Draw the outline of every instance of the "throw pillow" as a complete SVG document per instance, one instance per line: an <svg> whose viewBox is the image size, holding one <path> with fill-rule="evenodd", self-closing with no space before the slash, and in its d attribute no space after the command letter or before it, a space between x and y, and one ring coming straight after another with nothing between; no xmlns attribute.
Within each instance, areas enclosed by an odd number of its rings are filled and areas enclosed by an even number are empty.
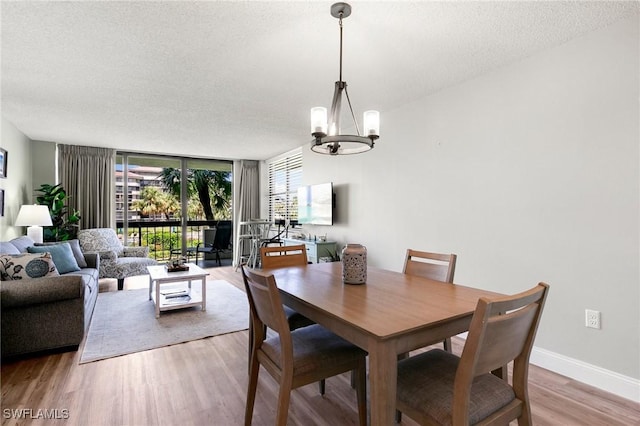
<svg viewBox="0 0 640 426"><path fill-rule="evenodd" d="M9 254L13 255L15 254L19 254L20 252L12 243L8 242L0 242L0 254Z"/></svg>
<svg viewBox="0 0 640 426"><path fill-rule="evenodd" d="M26 253L27 251L27 247L35 245L34 244L34 240L27 236L21 236L8 241L12 244L18 249L20 253Z"/></svg>
<svg viewBox="0 0 640 426"><path fill-rule="evenodd" d="M42 253L30 254L26 253L17 255L0 255L0 280L4 281L15 280L27 280L50 276L57 276L59 275L50 253Z"/></svg>
<svg viewBox="0 0 640 426"><path fill-rule="evenodd" d="M35 246L48 246L68 243L70 246L77 263L80 268L87 268L88 266L86 260L82 251L80 247L79 241L77 238L72 240L54 242L36 243Z"/></svg>
<svg viewBox="0 0 640 426"><path fill-rule="evenodd" d="M64 273L79 271L80 269L69 244L67 243L48 246L36 246L28 247L27 249L29 253L42 253L49 252L57 269L60 274L66 274Z"/></svg>

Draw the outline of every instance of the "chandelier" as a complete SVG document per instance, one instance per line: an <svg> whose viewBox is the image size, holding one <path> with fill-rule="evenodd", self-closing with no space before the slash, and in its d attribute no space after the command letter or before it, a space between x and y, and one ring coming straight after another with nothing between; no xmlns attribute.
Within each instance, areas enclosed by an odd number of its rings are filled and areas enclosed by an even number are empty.
<svg viewBox="0 0 640 426"><path fill-rule="evenodd" d="M379 112L371 110L363 113L363 134L361 134L353 110L347 89L347 84L342 78L342 39L343 30L342 19L351 15L351 8L349 4L340 2L332 5L330 11L332 16L339 20L340 35L339 80L335 82L334 94L329 116L327 118L327 109L323 107L315 107L311 109L311 133L314 138L311 142L311 150L318 153L332 155L340 155L361 153L371 150L374 145L374 141L379 138ZM357 135L341 135L340 119L342 98L344 92L354 125Z"/></svg>

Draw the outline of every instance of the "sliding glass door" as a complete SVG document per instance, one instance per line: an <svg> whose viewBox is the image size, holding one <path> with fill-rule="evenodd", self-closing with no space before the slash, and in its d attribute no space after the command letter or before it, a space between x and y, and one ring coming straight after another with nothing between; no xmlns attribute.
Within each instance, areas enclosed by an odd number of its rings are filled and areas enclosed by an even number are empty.
<svg viewBox="0 0 640 426"><path fill-rule="evenodd" d="M125 153L118 153L116 161L116 214L118 235L126 245L142 245L150 247L151 256L159 260L167 260L173 257L183 257L193 255L198 245L205 244L208 236L213 234L207 231L214 228L222 221L231 223L232 212L231 195L232 181L232 162L223 161Z"/></svg>

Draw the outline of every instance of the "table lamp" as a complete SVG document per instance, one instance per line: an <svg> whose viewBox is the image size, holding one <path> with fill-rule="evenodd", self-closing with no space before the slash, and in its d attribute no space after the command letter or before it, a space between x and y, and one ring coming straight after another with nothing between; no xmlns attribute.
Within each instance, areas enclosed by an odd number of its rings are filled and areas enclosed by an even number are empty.
<svg viewBox="0 0 640 426"><path fill-rule="evenodd" d="M44 205L22 205L16 219L15 226L28 226L27 231L27 236L31 238L36 243L43 243L43 230L42 226L53 226L48 207Z"/></svg>

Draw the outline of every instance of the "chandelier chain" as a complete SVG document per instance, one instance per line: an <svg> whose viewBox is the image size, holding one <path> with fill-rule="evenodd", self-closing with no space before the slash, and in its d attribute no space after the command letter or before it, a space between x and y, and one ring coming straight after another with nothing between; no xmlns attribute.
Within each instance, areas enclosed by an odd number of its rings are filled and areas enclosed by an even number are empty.
<svg viewBox="0 0 640 426"><path fill-rule="evenodd" d="M340 42L339 59L339 80L342 84L343 80L342 75L343 51L343 21L342 23L344 13L341 11L339 15ZM353 121L355 125L357 134L360 135L360 131L352 106L348 92L346 84L344 84L344 91Z"/></svg>

